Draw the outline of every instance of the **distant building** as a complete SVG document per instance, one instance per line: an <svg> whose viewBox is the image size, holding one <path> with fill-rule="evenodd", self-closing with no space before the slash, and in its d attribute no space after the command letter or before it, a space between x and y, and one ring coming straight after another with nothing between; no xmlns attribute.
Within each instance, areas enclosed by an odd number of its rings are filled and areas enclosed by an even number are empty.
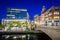
<svg viewBox="0 0 60 40"><path fill-rule="evenodd" d="M45 6L43 6L40 17L40 26L44 26L45 22L45 14L46 10Z"/></svg>
<svg viewBox="0 0 60 40"><path fill-rule="evenodd" d="M34 22L36 26L36 27L40 27L40 16L39 15L35 15L34 18Z"/></svg>

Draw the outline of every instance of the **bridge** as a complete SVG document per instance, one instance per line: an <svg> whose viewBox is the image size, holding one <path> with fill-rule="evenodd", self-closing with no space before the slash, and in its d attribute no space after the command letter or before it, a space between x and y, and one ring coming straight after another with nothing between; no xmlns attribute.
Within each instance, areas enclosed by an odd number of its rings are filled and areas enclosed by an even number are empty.
<svg viewBox="0 0 60 40"><path fill-rule="evenodd" d="M52 38L52 40L60 40L60 26L54 27L50 27L46 26L44 27L40 27L35 30L41 30L42 31Z"/></svg>

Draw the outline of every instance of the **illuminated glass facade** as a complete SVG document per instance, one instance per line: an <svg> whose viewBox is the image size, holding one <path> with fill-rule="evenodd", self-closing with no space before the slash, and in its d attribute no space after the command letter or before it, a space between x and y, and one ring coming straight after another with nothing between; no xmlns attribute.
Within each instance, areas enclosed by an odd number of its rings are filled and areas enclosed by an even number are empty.
<svg viewBox="0 0 60 40"><path fill-rule="evenodd" d="M27 10L25 9L16 9L10 8L12 9L8 9L7 13L7 17L5 18L10 19L27 19Z"/></svg>
<svg viewBox="0 0 60 40"><path fill-rule="evenodd" d="M6 18L2 19L2 24L5 25L5 30L17 31L26 31L27 29L25 28L29 28L28 24L29 26L29 15L26 9L19 9L13 8L9 8L7 11ZM16 30L16 29L17 29L18 30Z"/></svg>

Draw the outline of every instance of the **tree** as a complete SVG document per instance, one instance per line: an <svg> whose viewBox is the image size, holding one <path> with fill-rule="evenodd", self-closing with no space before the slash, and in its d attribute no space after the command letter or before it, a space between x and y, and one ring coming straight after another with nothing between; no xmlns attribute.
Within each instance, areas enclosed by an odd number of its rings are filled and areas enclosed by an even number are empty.
<svg viewBox="0 0 60 40"><path fill-rule="evenodd" d="M31 23L31 30L35 30L35 24L33 20Z"/></svg>
<svg viewBox="0 0 60 40"><path fill-rule="evenodd" d="M25 21L25 26L28 27L28 23L29 22Z"/></svg>
<svg viewBox="0 0 60 40"><path fill-rule="evenodd" d="M21 22L19 20L17 23L17 27L21 27Z"/></svg>
<svg viewBox="0 0 60 40"><path fill-rule="evenodd" d="M0 23L0 29L4 28L6 26Z"/></svg>

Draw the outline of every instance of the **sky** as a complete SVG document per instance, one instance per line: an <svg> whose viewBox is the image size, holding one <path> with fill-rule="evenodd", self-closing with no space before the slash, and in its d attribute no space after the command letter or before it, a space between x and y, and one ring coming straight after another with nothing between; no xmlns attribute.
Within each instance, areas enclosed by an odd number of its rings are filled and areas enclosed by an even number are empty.
<svg viewBox="0 0 60 40"><path fill-rule="evenodd" d="M39 14L37 15L41 15L41 11L43 6L47 7L46 8L46 10L53 6L60 6L60 0L0 0L0 21L4 18L6 17L7 9L8 8L22 8L27 9L30 16L30 20L33 20L34 19L34 15Z"/></svg>

